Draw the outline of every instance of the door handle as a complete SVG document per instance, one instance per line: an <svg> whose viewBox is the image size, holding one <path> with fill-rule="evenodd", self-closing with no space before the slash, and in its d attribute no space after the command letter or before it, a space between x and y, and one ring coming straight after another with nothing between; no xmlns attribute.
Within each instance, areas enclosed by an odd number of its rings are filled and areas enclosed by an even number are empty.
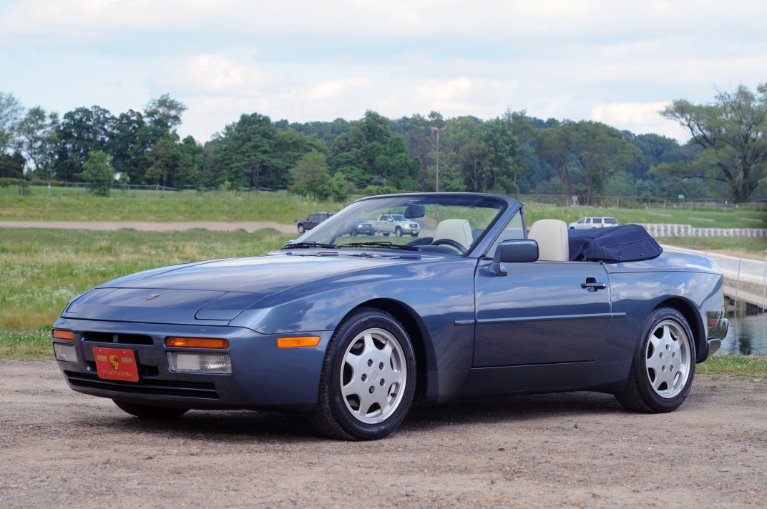
<svg viewBox="0 0 767 509"><path fill-rule="evenodd" d="M606 289L606 284L602 282L598 282L594 277L588 277L585 283L581 283L581 288L591 292L595 292L601 289Z"/></svg>

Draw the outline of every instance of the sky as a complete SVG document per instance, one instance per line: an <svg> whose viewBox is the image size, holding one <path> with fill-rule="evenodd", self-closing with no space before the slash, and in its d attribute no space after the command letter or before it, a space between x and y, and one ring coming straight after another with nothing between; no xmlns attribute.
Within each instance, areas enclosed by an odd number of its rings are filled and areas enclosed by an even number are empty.
<svg viewBox="0 0 767 509"><path fill-rule="evenodd" d="M130 109L142 110L150 100L167 93L187 106L179 132L203 142L246 113L258 113L293 122L355 120L371 109L391 119L437 111L447 118L468 115L490 120L510 110L545 119L594 120L638 134L652 132L685 141L689 138L680 126L657 113L676 98L710 104L718 91L767 82L767 3L763 0L696 1L486 0L87 0L0 0L0 91L13 94L26 108L37 106L62 114L81 106L99 105L117 115Z"/></svg>

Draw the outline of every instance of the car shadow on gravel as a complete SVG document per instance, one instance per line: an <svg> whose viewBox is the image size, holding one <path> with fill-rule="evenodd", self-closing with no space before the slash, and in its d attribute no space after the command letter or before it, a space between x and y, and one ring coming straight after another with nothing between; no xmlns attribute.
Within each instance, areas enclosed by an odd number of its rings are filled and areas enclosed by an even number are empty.
<svg viewBox="0 0 767 509"><path fill-rule="evenodd" d="M226 442L251 441L254 437L270 442L289 442L326 440L316 431L308 416L248 411L191 411L178 419L141 419L124 414L115 408L115 414L105 415L95 419L90 415L87 423L89 427L102 426L106 429L120 429L124 431L186 438ZM400 427L404 432L417 432L450 426L553 419L561 417L623 413L623 409L611 395L596 393L578 392L574 393L512 396L456 401L439 405L414 407Z"/></svg>
<svg viewBox="0 0 767 509"><path fill-rule="evenodd" d="M414 407L402 425L402 429L414 430L461 424L475 424L524 421L540 419L545 420L557 417L624 413L625 411L612 395L592 392L575 392L571 393L554 393L497 397L468 400L460 400L440 405Z"/></svg>

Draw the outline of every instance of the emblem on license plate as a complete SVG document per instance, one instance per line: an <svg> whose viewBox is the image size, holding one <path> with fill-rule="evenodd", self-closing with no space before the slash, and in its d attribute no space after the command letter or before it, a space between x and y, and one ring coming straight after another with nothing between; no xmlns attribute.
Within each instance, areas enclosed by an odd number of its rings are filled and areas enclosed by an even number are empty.
<svg viewBox="0 0 767 509"><path fill-rule="evenodd" d="M110 380L128 381L135 382L139 380L134 350L95 347L93 352L99 378Z"/></svg>

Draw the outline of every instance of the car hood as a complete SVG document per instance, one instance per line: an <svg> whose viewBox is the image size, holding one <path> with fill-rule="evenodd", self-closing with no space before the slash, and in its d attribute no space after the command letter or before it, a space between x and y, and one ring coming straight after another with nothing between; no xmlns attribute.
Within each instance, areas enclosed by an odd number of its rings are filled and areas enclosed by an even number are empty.
<svg viewBox="0 0 767 509"><path fill-rule="evenodd" d="M91 290L72 301L61 317L113 321L134 321L160 323L223 325L235 318L243 310L274 294L317 280L403 262L399 257L379 257L338 255L334 253L306 253L299 254L281 253L264 256L210 261L158 269L132 275L112 281Z"/></svg>

